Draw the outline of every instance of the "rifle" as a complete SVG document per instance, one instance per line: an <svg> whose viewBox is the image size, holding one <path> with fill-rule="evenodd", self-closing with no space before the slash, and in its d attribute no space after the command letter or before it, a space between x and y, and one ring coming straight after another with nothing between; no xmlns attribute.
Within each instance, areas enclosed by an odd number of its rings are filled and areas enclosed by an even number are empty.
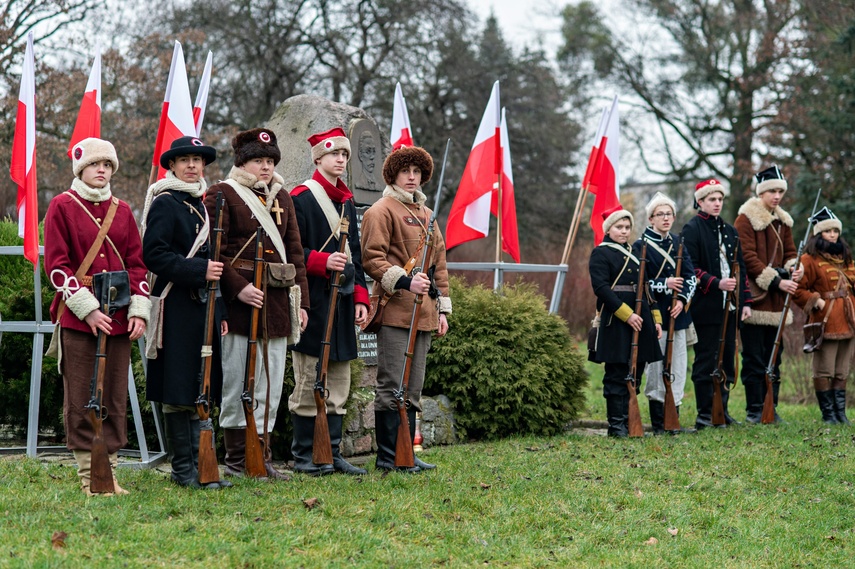
<svg viewBox="0 0 855 569"><path fill-rule="evenodd" d="M737 238L734 250L730 274L736 279L736 287L725 295L725 304L723 320L720 335L716 368L711 372L713 386L712 417L712 425L717 426L726 425L722 390L727 379L726 375L723 369L723 363L730 309L730 305L734 304L737 308L735 318L739 318L738 302L740 286L740 273L738 259L739 242Z"/></svg>
<svg viewBox="0 0 855 569"><path fill-rule="evenodd" d="M319 359L316 365L316 380L314 386L314 398L316 406L316 414L314 431L312 463L317 464L333 464L333 459L326 407L328 369L331 346L331 338L340 294L340 290L345 278L344 272L333 272L330 277L330 284L331 288L329 306L324 327L325 331ZM343 216L341 220L340 228L339 253L345 253L349 232L349 220Z"/></svg>
<svg viewBox="0 0 855 569"><path fill-rule="evenodd" d="M246 425L246 432L245 473L249 476L255 478L263 478L267 476L263 452L259 438L254 415L255 402L254 398L257 351L258 322L260 309L253 306L251 310L250 326L248 339L244 383L244 391L241 396L241 401L244 409ZM261 289L264 263L263 258L263 229L259 225L256 236L256 255L254 260L253 277L253 283L256 288Z"/></svg>
<svg viewBox="0 0 855 569"><path fill-rule="evenodd" d="M664 417L664 428L668 431L680 431L680 427L679 418L672 388L672 384L673 374L671 369L676 318L669 314L670 319L666 344L666 355L663 367L663 381L665 388ZM683 251L684 245L681 238L677 253L677 258L675 270L675 277L680 278L682 273ZM673 311L679 299L676 291L672 291L671 311Z"/></svg>
<svg viewBox="0 0 855 569"><path fill-rule="evenodd" d="M761 424L769 424L775 422L775 406L773 388L773 382L779 382L780 378L775 376L775 364L781 347L783 330L790 305L791 299L791 294L787 292L785 299L776 334L775 342L765 373L766 392L761 419ZM816 213L816 209L823 189L819 188L811 214L805 235L799 245L793 271L797 270L800 264L800 260L804 247L810 235L812 225L811 220Z"/></svg>
<svg viewBox="0 0 855 569"><path fill-rule="evenodd" d="M213 360L213 351L214 329L216 324L215 311L218 281L207 281L207 298L205 328L205 341L201 348L201 362L199 378L200 392L195 404L200 421L199 450L198 455L198 482L202 485L220 481L219 472L213 436L213 423L210 417L211 404L210 393L210 382ZM217 262L220 258L222 234L222 211L225 202L222 192L218 192L216 200L216 208L214 234L214 244L211 260Z"/></svg>
<svg viewBox="0 0 855 569"><path fill-rule="evenodd" d="M638 352L639 344L639 331L633 330L631 353L629 364L629 373L626 379L629 396L628 426L630 437L643 437L643 431L636 391L635 381L637 369ZM643 296L645 289L645 284L644 279L646 267L647 240L643 240L639 274L638 288L636 292L635 307L634 314L640 316L643 302Z"/></svg>
<svg viewBox="0 0 855 569"><path fill-rule="evenodd" d="M115 492L111 466L106 442L103 436L103 422L108 416L107 408L102 405L104 384L106 372L106 352L107 334L98 328L96 353L92 379L90 400L85 407L89 421L94 431L91 448L90 483L90 492L98 494ZM115 300L116 289L110 286L109 273L103 273L97 278L103 278L106 282L100 287L99 308L105 314L109 314L111 296Z"/></svg>
<svg viewBox="0 0 855 569"><path fill-rule="evenodd" d="M405 353L405 361L399 387L393 394L396 400L396 406L399 416L399 424L396 443L395 462L395 468L414 468L415 460L407 412L408 402L406 397L420 318L423 295L415 295L409 331L407 349ZM419 266L413 268L413 274L420 273L432 258L435 241L433 236L442 190L448 155L452 139L448 139L446 147L433 211L426 229L425 245L423 249Z"/></svg>

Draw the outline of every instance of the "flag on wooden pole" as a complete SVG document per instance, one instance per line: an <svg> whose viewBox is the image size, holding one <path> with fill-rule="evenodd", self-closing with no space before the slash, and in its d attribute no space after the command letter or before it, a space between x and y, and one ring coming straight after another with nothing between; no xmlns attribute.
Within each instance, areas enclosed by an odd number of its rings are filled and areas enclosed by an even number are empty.
<svg viewBox="0 0 855 569"><path fill-rule="evenodd" d="M10 178L18 185L17 204L19 231L18 235L24 239L24 256L36 266L39 256L38 209L36 165L35 90L33 43L33 32L28 33L20 87L10 169Z"/></svg>
<svg viewBox="0 0 855 569"><path fill-rule="evenodd" d="M502 201L501 230L502 250L509 254L516 262L520 263L520 254L517 221L515 203L515 191L512 172L511 158L505 108L502 108L501 115L500 144L502 152L501 169L502 176L501 187ZM497 215L497 205L498 195L495 191L491 206L492 214Z"/></svg>
<svg viewBox="0 0 855 569"><path fill-rule="evenodd" d="M591 215L590 222L595 238L594 242L596 246L603 240L604 236L602 229L602 214L619 205L619 123L618 96L614 97L604 134L601 139L597 159L590 176L589 188L595 188L596 195Z"/></svg>
<svg viewBox="0 0 855 569"><path fill-rule="evenodd" d="M183 54L183 49L177 40L174 45L173 56L168 79L154 151L153 162L153 168L157 168L157 174L156 179L162 179L166 174L166 170L159 166L160 156L167 149L175 139L185 136L196 136L196 129L193 110Z"/></svg>
<svg viewBox="0 0 855 569"><path fill-rule="evenodd" d="M67 153L71 159L72 148L79 142L87 138L100 138L101 126L101 62L100 43L96 47L95 56L71 138Z"/></svg>
<svg viewBox="0 0 855 569"><path fill-rule="evenodd" d="M212 70L212 51L209 51L207 57L202 77L201 79L193 109L193 115L196 132L196 136L200 137L206 109L207 101L209 93Z"/></svg>
<svg viewBox="0 0 855 569"><path fill-rule="evenodd" d="M394 98L392 124L390 139L392 142L392 151L404 146L414 146L411 127L405 100L403 96L400 83L397 83Z"/></svg>

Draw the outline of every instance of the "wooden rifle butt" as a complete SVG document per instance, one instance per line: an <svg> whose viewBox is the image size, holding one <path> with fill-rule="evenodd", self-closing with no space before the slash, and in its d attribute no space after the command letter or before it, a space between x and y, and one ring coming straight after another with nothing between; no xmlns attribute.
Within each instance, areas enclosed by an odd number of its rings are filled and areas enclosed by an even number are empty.
<svg viewBox="0 0 855 569"><path fill-rule="evenodd" d="M315 394L316 402L320 399L321 403L318 407L318 412L315 417L312 458L313 464L333 464L333 460L328 421L325 406L322 399L316 390Z"/></svg>
<svg viewBox="0 0 855 569"><path fill-rule="evenodd" d="M773 384L767 374L766 381L766 391L761 418L761 424L771 424L775 422L775 414L774 393Z"/></svg>
<svg viewBox="0 0 855 569"><path fill-rule="evenodd" d="M408 417L404 405L399 404L398 409L400 421L399 423L396 443L395 466L399 468L412 468L415 466L413 446L410 433Z"/></svg>
<svg viewBox="0 0 855 569"><path fill-rule="evenodd" d="M90 465L90 492L97 494L110 493L115 492L112 471L106 442L103 437L101 418L96 416L96 410L89 410L91 422L92 420L95 431L92 443Z"/></svg>
<svg viewBox="0 0 855 569"><path fill-rule="evenodd" d="M665 392L664 413L664 429L667 431L679 431L681 428L671 383L667 378L664 382L666 393Z"/></svg>
<svg viewBox="0 0 855 569"><path fill-rule="evenodd" d="M211 419L201 421L201 426L199 440L198 463L198 482L202 485L220 481L218 464L215 449L213 435L213 428Z"/></svg>
<svg viewBox="0 0 855 569"><path fill-rule="evenodd" d="M712 378L713 386L712 415L712 423L714 426L725 425L726 421L724 412L722 388L723 381L721 382L715 377Z"/></svg>
<svg viewBox="0 0 855 569"><path fill-rule="evenodd" d="M627 385L629 393L628 429L630 437L643 437L644 433L637 396L633 382L627 380Z"/></svg>
<svg viewBox="0 0 855 569"><path fill-rule="evenodd" d="M247 425L246 429L245 458L245 474L250 477L255 478L266 478L267 474L264 462L264 454L258 434L253 413L249 411L246 418Z"/></svg>

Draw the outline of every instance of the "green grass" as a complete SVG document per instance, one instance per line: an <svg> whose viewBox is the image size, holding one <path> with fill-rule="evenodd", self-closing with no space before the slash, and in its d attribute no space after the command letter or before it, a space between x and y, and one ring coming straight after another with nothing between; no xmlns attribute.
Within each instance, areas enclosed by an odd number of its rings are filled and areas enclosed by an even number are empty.
<svg viewBox="0 0 855 569"><path fill-rule="evenodd" d="M372 473L361 479L336 476L317 479L298 477L284 484L241 480L235 488L217 492L192 491L174 486L162 472L121 470L119 476L131 496L87 498L79 491L74 467L17 457L0 458L0 567L291 567L681 567L846 567L855 556L855 428L822 425L815 405L780 404L785 425L737 427L688 435L616 440L572 431L550 438L525 437L431 449L423 457L439 464L438 470L418 475ZM588 418L605 419L599 372L590 382L586 412ZM692 393L684 400L683 423L688 426L695 419ZM744 417L741 388L736 388L731 409L738 419ZM64 547L52 547L53 532L65 532ZM317 497L318 506L309 510L302 501Z"/></svg>

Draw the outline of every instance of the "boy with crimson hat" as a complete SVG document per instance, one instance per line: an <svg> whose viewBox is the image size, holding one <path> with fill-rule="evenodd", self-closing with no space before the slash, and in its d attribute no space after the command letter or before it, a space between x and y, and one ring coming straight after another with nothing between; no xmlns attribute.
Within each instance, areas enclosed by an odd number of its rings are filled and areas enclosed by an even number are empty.
<svg viewBox="0 0 855 569"><path fill-rule="evenodd" d="M729 313L725 338L722 371L726 377L726 384L721 386L725 418L725 426L734 422L728 413L729 384L734 384L734 361L738 321L751 316L751 301L739 239L735 228L720 217L726 193L724 186L715 178L699 182L695 187L694 196L699 213L683 227L682 238L686 249L693 262L697 285L690 309L698 340L694 347L695 358L692 368L692 380L694 384L697 407L696 429L701 429L712 426L712 413L714 386L712 374L716 369L725 311ZM741 312L737 312L738 306L728 301L728 293L735 290ZM739 283L731 271L733 260L738 261L740 278Z"/></svg>
<svg viewBox="0 0 855 569"><path fill-rule="evenodd" d="M350 143L344 131L337 127L308 137L312 158L317 168L312 177L291 191L305 258L311 304L309 311L309 323L298 344L291 350L296 384L288 402L293 426L292 452L294 457L294 470L314 476L336 472L360 476L367 472L348 463L340 454L344 414L351 383L350 362L358 356L355 326L363 324L368 314L369 298L363 268L356 208L352 194L342 179L350 156ZM317 410L313 393L331 301L330 276L344 272L345 281L339 291L330 341L327 380L326 410L333 458L333 465L313 464L313 438ZM341 232L344 219L348 222L347 233ZM344 253L339 252L342 239L346 240Z"/></svg>

